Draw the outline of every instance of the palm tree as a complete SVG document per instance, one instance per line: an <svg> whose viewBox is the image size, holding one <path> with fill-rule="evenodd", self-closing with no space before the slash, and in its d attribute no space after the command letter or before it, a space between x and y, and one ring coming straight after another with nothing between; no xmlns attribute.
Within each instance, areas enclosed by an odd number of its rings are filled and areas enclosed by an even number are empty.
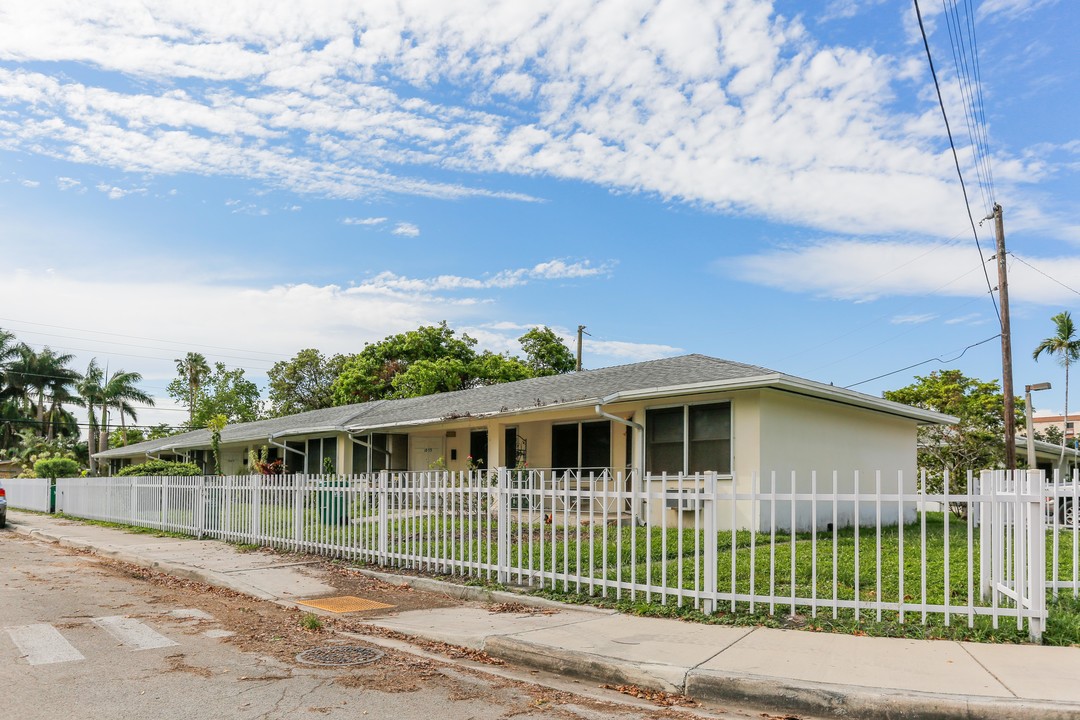
<svg viewBox="0 0 1080 720"><path fill-rule="evenodd" d="M154 405L154 398L136 386L142 379L141 373L118 370L111 375L105 374L106 381L101 385L99 401L101 410L101 417L99 425L99 453L108 449L108 409L116 409L120 415L121 428L125 431L123 434L126 439L126 417L130 417L134 421L138 419L133 402L141 402L150 406Z"/></svg>
<svg viewBox="0 0 1080 720"><path fill-rule="evenodd" d="M211 371L205 356L200 353L188 352L184 358L175 360L178 373L185 378L188 392L189 424L193 426L197 400L199 390Z"/></svg>
<svg viewBox="0 0 1080 720"><path fill-rule="evenodd" d="M1033 359L1037 361L1042 353L1058 356L1065 369L1065 398L1064 423L1066 430L1068 423L1068 407L1069 369L1071 362L1080 360L1080 339L1076 338L1074 325L1068 310L1054 315L1051 319L1055 325L1056 333L1052 336L1042 340L1033 352ZM1065 437L1067 433L1063 432L1062 439L1061 458L1060 462L1064 460L1065 444Z"/></svg>
<svg viewBox="0 0 1080 720"><path fill-rule="evenodd" d="M99 442L99 428L95 411L96 407L100 404L104 374L95 357L90 362L85 373L77 383L76 389L88 410L88 444L89 464L91 473L96 473L97 464L93 457L94 452Z"/></svg>

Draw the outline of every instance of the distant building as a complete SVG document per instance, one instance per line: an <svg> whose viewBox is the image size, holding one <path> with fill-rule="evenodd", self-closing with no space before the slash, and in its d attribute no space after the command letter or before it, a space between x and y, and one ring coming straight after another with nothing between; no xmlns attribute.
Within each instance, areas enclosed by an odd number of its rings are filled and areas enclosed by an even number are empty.
<svg viewBox="0 0 1080 720"><path fill-rule="evenodd" d="M1080 425L1080 414L1075 414L1069 413L1067 423L1064 415L1056 415L1034 416L1032 420L1033 429L1036 433L1045 434L1050 427L1055 427L1060 430L1064 430L1066 440L1070 441L1077 438L1076 430Z"/></svg>

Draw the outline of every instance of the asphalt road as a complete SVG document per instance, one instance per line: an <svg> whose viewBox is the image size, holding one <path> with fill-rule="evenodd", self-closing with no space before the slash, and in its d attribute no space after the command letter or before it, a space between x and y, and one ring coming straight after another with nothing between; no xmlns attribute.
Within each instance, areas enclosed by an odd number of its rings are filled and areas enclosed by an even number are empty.
<svg viewBox="0 0 1080 720"><path fill-rule="evenodd" d="M494 675L469 666L384 648L385 656L368 665L345 667L314 667L294 660L297 649L357 646L359 641L302 629L298 612L226 591L222 593L181 581L153 581L111 561L0 531L0 667L4 668L0 691L0 716L28 720L140 718L169 719L323 718L466 719L484 720L513 717L575 719L615 718L778 717L746 710L722 711L667 709L646 703L625 704L623 695L552 678L554 687L528 682L529 673Z"/></svg>

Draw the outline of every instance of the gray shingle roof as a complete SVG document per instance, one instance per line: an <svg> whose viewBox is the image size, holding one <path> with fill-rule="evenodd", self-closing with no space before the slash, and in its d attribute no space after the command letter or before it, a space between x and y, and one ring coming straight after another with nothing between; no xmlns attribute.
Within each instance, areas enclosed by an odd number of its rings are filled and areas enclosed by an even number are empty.
<svg viewBox="0 0 1080 720"><path fill-rule="evenodd" d="M804 381L758 366L693 354L688 355L480 387L459 391L406 399L383 400L312 411L289 416L227 426L222 433L222 442L265 441L269 436L381 428L396 425L421 424L454 418L518 412L539 408L591 402L615 393L660 391L679 386L769 379L802 382L816 386L818 393L872 401L876 405L894 406L898 414L910 415L919 411L858 393ZM211 434L204 429L172 437L109 450L97 457L127 457L174 447L189 448L209 447Z"/></svg>
<svg viewBox="0 0 1080 720"><path fill-rule="evenodd" d="M677 357L519 381L421 397L390 401L357 415L350 425L370 427L465 416L512 412L593 400L619 392L762 376L776 373L765 368L698 355L686 355Z"/></svg>

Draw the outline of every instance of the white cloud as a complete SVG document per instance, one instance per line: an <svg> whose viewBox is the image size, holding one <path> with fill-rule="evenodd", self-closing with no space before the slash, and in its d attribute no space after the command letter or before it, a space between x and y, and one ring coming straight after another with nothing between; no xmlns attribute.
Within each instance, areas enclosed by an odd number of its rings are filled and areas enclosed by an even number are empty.
<svg viewBox="0 0 1080 720"><path fill-rule="evenodd" d="M61 176L57 178L57 185L60 190L83 189L81 181L73 178Z"/></svg>
<svg viewBox="0 0 1080 720"><path fill-rule="evenodd" d="M521 353L515 339L534 325L503 316L500 304L486 302L486 293L497 286L478 281L437 279L411 282L385 274L354 287L304 284L261 287L218 281L209 282L187 279L194 276L180 271L167 278L143 280L131 272L121 291L126 298L153 298L153 302L128 302L122 314L102 314L95 304L82 301L86 298L118 298L115 281L92 273L28 268L11 272L0 285L0 305L8 317L27 321L5 322L5 326L27 341L43 343L76 354L75 367L85 366L93 356L116 367L141 371L152 394L165 400L164 386L175 374L174 358L188 350L197 350L232 367L245 367L247 376L265 386L265 373L275 360L288 358L303 347L317 347L327 353L358 352L366 342L442 320L480 339L480 348ZM587 365L596 366L675 354L679 349L664 345L589 339ZM175 421L168 412L148 413L141 421ZM555 329L568 343L572 338L565 330ZM47 325L86 329L81 331L51 328ZM465 298L455 291L462 289L473 291Z"/></svg>
<svg viewBox="0 0 1080 720"><path fill-rule="evenodd" d="M406 222L399 222L392 231L392 234L407 237L418 237L420 234L420 230L418 226L414 224Z"/></svg>
<svg viewBox="0 0 1080 720"><path fill-rule="evenodd" d="M939 243L834 239L808 246L776 249L724 260L716 269L739 280L793 292L808 292L831 298L862 301L891 296L922 296L987 297L988 284L972 241ZM1074 302L1076 294L1068 288L1050 281L1038 271L1022 262L1011 262L1009 266L1009 291L1011 300L1051 305ZM1080 276L1080 257L1036 257L1022 256L1023 260L1038 268L1052 269L1051 274L1066 283ZM996 286L996 270L986 254L991 286Z"/></svg>
<svg viewBox="0 0 1080 720"><path fill-rule="evenodd" d="M100 183L96 185L96 189L106 194L110 200L116 200L121 199L130 194L146 194L146 188L122 188L104 183Z"/></svg>
<svg viewBox="0 0 1080 720"><path fill-rule="evenodd" d="M0 9L0 47L8 67L0 70L0 146L135 172L240 176L303 193L346 199L392 193L448 198L483 196L532 201L529 195L425 177L429 172L504 173L574 179L837 232L883 233L906 230L937 235L962 205L928 96L924 112L903 113L894 105L899 83L928 82L911 74L912 59L816 42L799 19L780 17L765 0L712 3L701 0L644 0L640 3L553 1L543 3L403 2L260 6L259 13L197 2L155 6L152 12L132 0L76 5L9 3ZM91 65L105 77L136 78L136 82L94 84L40 72L41 64L65 61ZM1001 155L1017 184L1038 176L1039 166ZM1020 12L1039 3L1017 0L988 0L984 12ZM858 11L867 1L833 0L830 11L840 17Z"/></svg>
<svg viewBox="0 0 1080 720"><path fill-rule="evenodd" d="M372 289L410 292L425 291L470 290L519 287L535 280L544 281L564 279L580 279L610 274L610 267L606 264L594 268L588 260L567 263L563 260L553 260L540 263L528 268L507 269L480 277L469 277L454 275L444 275L428 278L412 278L385 271L357 286Z"/></svg>
<svg viewBox="0 0 1080 720"><path fill-rule="evenodd" d="M19 182L25 187L30 188L36 188L40 186L40 181L28 180L29 179L24 179Z"/></svg>
<svg viewBox="0 0 1080 720"><path fill-rule="evenodd" d="M980 325L988 322L988 318L981 313L968 313L964 315L948 319L944 321L944 325Z"/></svg>
<svg viewBox="0 0 1080 720"><path fill-rule="evenodd" d="M386 222L389 219L385 217L369 217L363 218L345 217L341 222L346 225L372 226L382 224Z"/></svg>
<svg viewBox="0 0 1080 720"><path fill-rule="evenodd" d="M1000 15L1003 19L1012 20L1026 16L1041 8L1057 4L1057 0L984 0L976 12L978 20Z"/></svg>
<svg viewBox="0 0 1080 720"><path fill-rule="evenodd" d="M922 313L920 314L909 314L893 316L890 320L890 324L923 324L931 321L939 317L934 313Z"/></svg>

